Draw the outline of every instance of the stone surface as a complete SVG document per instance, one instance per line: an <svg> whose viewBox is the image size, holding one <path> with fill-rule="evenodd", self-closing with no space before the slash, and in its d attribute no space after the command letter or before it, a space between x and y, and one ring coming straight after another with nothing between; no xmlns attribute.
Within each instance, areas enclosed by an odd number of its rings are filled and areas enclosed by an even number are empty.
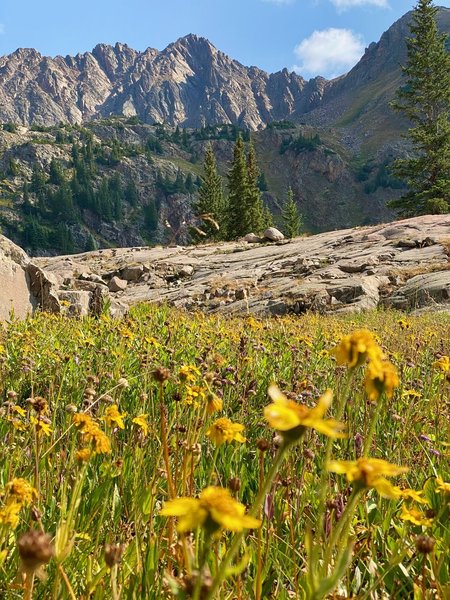
<svg viewBox="0 0 450 600"><path fill-rule="evenodd" d="M45 271L35 263L29 263L27 266L27 270L30 280L30 291L37 300L38 303L41 310L59 314L61 308L58 295L59 284L59 280L55 273L50 273Z"/></svg>
<svg viewBox="0 0 450 600"><path fill-rule="evenodd" d="M29 285L29 278L26 270L26 266L28 259L27 255L17 246L0 234L0 320L5 320L9 318L12 311L15 317L22 318L33 311L37 304L36 300L30 292Z"/></svg>
<svg viewBox="0 0 450 600"><path fill-rule="evenodd" d="M284 239L284 237L283 233L274 227L270 227L264 231L263 238L264 238L271 241L280 241Z"/></svg>
<svg viewBox="0 0 450 600"><path fill-rule="evenodd" d="M289 313L300 314L308 310L346 312L361 311L388 304L412 310L422 306L429 309L450 308L449 277L450 215L432 215L369 227L334 231L275 244L250 245L244 241L194 246L121 248L90 252L72 257L73 273L68 273L69 263L60 257L34 259L39 266L58 280L60 270L70 282L76 271L96 273L106 279L128 266L142 265L145 274L137 281L130 281L120 295L120 304L113 306L117 314L123 314L127 307L141 301L166 302L181 308L228 314L276 315ZM192 266L192 273L187 277L179 277L185 266ZM398 245L399 240L409 240L412 244ZM433 244L422 243L427 238L434 239Z"/></svg>
<svg viewBox="0 0 450 600"><path fill-rule="evenodd" d="M118 292L123 291L127 288L128 284L127 280L122 279L117 276L113 276L108 285L108 287L109 291L114 292Z"/></svg>

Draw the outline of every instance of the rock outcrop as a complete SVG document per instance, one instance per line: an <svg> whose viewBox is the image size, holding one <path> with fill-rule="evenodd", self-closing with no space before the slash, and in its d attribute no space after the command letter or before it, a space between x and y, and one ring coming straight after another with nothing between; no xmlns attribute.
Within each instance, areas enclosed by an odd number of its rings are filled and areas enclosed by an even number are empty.
<svg viewBox="0 0 450 600"><path fill-rule="evenodd" d="M29 265L21 252L19 256L31 281L30 286L44 309L74 315L98 314L108 305L113 315L123 315L131 305L141 302L164 302L189 310L203 310L210 313L270 315L299 314L309 310L336 313L360 311L386 306L407 310L450 310L450 214L419 217L372 227L341 230L286 241L251 243L245 241L184 247L141 247L100 250L72 256L36 258ZM29 297L28 290L24 289L25 297ZM0 289L6 289L1 280Z"/></svg>
<svg viewBox="0 0 450 600"><path fill-rule="evenodd" d="M28 314L32 312L37 305L37 302L30 289L30 280L27 271L27 266L29 259L24 251L14 244L4 236L0 235L0 321L8 320L12 316L19 318L23 318Z"/></svg>

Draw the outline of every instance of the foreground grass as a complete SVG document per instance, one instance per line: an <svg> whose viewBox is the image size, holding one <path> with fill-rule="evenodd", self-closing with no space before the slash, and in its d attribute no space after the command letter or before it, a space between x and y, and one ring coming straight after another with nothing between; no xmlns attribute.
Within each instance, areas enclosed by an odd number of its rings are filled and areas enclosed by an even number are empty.
<svg viewBox="0 0 450 600"><path fill-rule="evenodd" d="M216 598L315 598L308 581L312 571L329 576L339 555L345 563L334 586L334 598L443 598L450 593L448 494L436 485L436 477L449 481L449 414L448 373L435 362L449 353L449 316L439 314L412 318L391 311L340 318L317 316L275 320L225 319L188 314L166 308L138 307L127 320L70 320L44 314L5 326L0 338L1 440L0 459L0 597L5 598L205 598L233 539L228 532L210 538L202 528L191 534L176 534L175 521L159 514L164 502L175 497L196 497L208 485L228 486L236 499L251 507L282 441L263 418L269 384L274 381L289 396L310 407L327 388L332 388L340 410L349 437L328 443L327 438L309 429L281 464L256 516L263 519L262 528L249 531ZM342 545L326 550L353 493L344 476L327 473L325 463L328 458L352 460L362 455L374 412L379 413L368 454L410 469L393 480L398 487L422 490L426 503L381 498L375 490L362 491L342 532ZM363 326L372 331L399 374L400 383L391 399L369 400L364 389L362 369L339 368L329 351L343 335ZM245 426L246 443L236 440L216 447L207 429L221 416ZM48 532L51 538L37 537L20 559L16 541L30 529ZM89 415L93 431L80 422L80 415ZM44 575L40 565L50 559ZM195 569L202 567L201 579Z"/></svg>

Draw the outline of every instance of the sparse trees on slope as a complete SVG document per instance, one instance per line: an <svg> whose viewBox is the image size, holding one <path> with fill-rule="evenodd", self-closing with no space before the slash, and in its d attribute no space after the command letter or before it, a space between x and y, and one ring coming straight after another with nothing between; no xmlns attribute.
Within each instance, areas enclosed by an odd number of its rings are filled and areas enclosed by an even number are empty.
<svg viewBox="0 0 450 600"><path fill-rule="evenodd" d="M413 146L413 156L398 160L394 165L394 173L406 182L409 192L399 199L393 201L389 204L405 216L430 213L445 213L450 212L450 55L446 50L445 43L448 35L438 33L436 18L438 10L433 4L432 0L419 0L414 10L410 26L411 36L407 40L408 58L407 65L403 67L403 72L406 77L405 85L397 92L397 101L393 103L394 108L404 113L412 123L407 135Z"/></svg>
<svg viewBox="0 0 450 600"><path fill-rule="evenodd" d="M195 216L202 222L200 228L206 235L201 239L223 239L225 235L224 228L224 201L222 179L218 173L215 156L211 144L208 144L205 154L203 167L204 171L204 175L201 181L201 185L198 193L198 197L193 207ZM217 222L219 228L215 227ZM200 239L200 236L193 236Z"/></svg>
<svg viewBox="0 0 450 600"><path fill-rule="evenodd" d="M290 186L287 193L287 198L282 210L283 230L286 237L290 239L299 235L302 224L302 220L298 210L296 202L295 203L293 192Z"/></svg>

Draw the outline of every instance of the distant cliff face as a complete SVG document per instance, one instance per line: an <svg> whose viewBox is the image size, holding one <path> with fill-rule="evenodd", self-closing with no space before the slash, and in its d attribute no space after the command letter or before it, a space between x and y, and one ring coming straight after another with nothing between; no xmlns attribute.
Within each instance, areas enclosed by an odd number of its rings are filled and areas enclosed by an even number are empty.
<svg viewBox="0 0 450 600"><path fill-rule="evenodd" d="M257 129L271 121L287 118L294 113L308 111L321 100L326 83L321 77L307 82L297 75L286 70L270 75L255 67L245 67L219 51L205 39L190 35L170 45L161 52L150 48L141 54L122 44L97 46L90 52L72 57L45 58L33 49L20 49L0 59L0 120L29 124L49 125L61 122L79 123L90 119L112 115L137 116L145 122L163 122L191 127L201 126L207 123L234 123L250 129Z"/></svg>
<svg viewBox="0 0 450 600"><path fill-rule="evenodd" d="M410 12L393 25L376 44L371 44L360 61L347 75L331 81L318 77L307 82L301 77L285 70L271 75L255 67L246 67L219 51L206 39L190 34L160 51L150 48L140 53L123 44L96 46L93 51L71 57L45 57L33 49L19 49L9 55L0 58L0 121L25 124L51 125L63 122L76 123L112 115L137 116L146 123L160 122L188 127L199 127L206 124L231 123L254 130L263 127L272 121L285 119L302 120L306 114L310 123L333 124L350 111L347 120L352 118L356 97L366 96L363 105L371 105L379 96L384 106L398 84L400 75L399 64L404 63L406 54L404 41L410 17ZM450 31L450 9L442 8L440 14L440 25L443 30Z"/></svg>

